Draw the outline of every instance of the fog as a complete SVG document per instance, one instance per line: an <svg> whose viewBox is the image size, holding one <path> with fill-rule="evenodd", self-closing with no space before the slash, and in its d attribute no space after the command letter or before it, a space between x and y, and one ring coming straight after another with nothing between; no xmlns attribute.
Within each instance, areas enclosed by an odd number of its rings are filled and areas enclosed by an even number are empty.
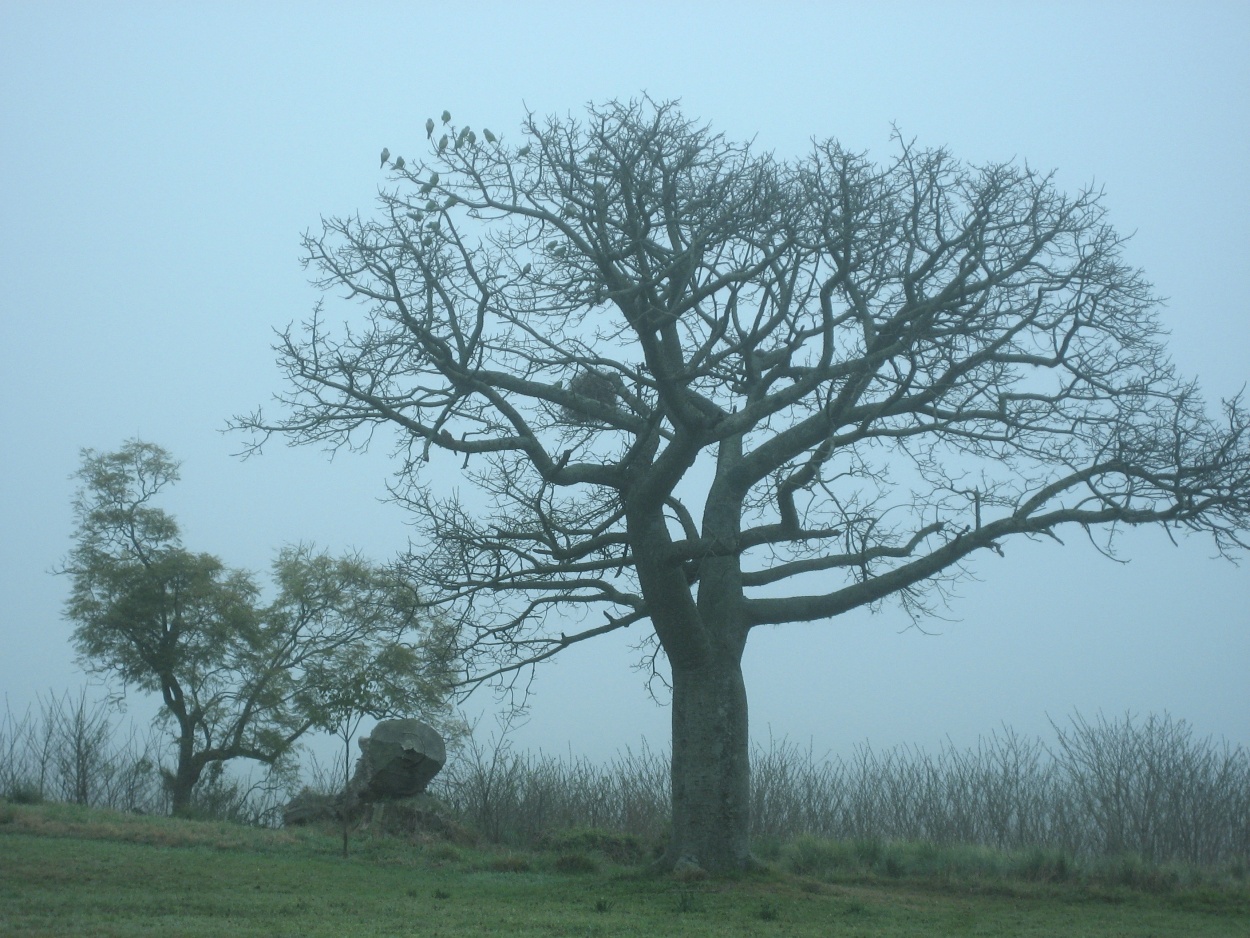
<svg viewBox="0 0 1250 938"><path fill-rule="evenodd" d="M450 108L457 120L516 136L526 111L564 114L612 97L680 98L685 113L781 158L801 156L816 136L888 159L892 130L973 163L1014 158L1056 172L1060 189L1103 186L1116 230L1134 234L1126 253L1167 299L1161 314L1179 371L1199 377L1210 406L1241 390L1250 374L1250 313L1244 293L1250 139L1250 8L1243 4L1084 4L778 3L763 22L757 3L247 5L49 4L0 5L0 219L3 483L0 510L0 691L19 709L41 692L81 686L61 611L69 584L51 573L70 547L72 479L83 446L107 451L135 436L164 446L183 462L183 480L162 504L180 520L187 546L262 572L280 545L303 540L384 560L409 543L404 514L381 500L394 463L385 439L364 456L270 445L259 459L239 460L245 440L223 431L228 418L266 403L282 387L271 349L274 329L307 316L318 296L299 267L299 236L326 215L369 212L379 185L378 150L417 153L426 117ZM1075 530L1058 543L1006 542L1004 556L979 559L945 618L915 627L893 606L817 624L756 630L745 658L753 731L841 753L865 738L875 745L967 743L1005 723L1034 735L1072 714L1169 712L1207 733L1250 746L1250 573L1214 556L1211 543L1142 529L1122 535L1119 564L1103 557ZM667 746L668 712L648 697L629 633L571 648L536 674L528 720L513 736L518 745L603 759L624 746ZM491 729L492 698L485 689L470 701Z"/></svg>

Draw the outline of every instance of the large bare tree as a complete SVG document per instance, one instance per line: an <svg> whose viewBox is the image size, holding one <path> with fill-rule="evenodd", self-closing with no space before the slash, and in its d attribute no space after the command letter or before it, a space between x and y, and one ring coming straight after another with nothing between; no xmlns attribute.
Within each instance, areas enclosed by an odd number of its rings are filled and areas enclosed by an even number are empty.
<svg viewBox="0 0 1250 938"><path fill-rule="evenodd" d="M334 328L323 309L280 335L281 415L237 418L257 448L275 431L296 442L364 448L382 425L396 430L402 462L393 491L426 535L410 569L459 617L465 682L509 679L573 644L644 622L672 696L672 836L668 860L691 858L712 871L748 866L748 715L740 658L753 627L822 620L888 600L923 618L978 551L1000 551L1005 539L1083 530L1106 550L1117 526L1149 524L1210 535L1225 556L1244 547L1250 497L1247 411L1234 399L1214 419L1164 354L1150 285L1123 259L1123 239L1108 225L1098 191L1061 194L1050 176L1013 163L972 167L902 140L885 166L825 141L800 160L780 163L686 119L673 104L642 101L591 106L580 119L526 119L521 146L450 122L428 125L424 159L394 160L377 214L329 220L304 239L307 264L326 293L358 302L358 319ZM431 480L459 478L464 498Z"/></svg>

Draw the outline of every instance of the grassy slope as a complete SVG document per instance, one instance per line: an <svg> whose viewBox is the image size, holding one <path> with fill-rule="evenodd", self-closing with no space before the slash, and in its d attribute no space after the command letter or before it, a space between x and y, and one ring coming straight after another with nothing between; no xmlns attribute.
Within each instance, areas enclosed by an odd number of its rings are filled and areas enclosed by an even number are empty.
<svg viewBox="0 0 1250 938"><path fill-rule="evenodd" d="M178 822L58 806L0 808L0 935L434 935L752 936L757 935L1250 936L1250 898L1245 890L1180 890L1157 895L1118 889L1003 882L988 884L911 881L830 884L782 874L767 874L734 881L685 883L609 867L581 874L554 872L555 855L512 857L439 845L413 846L394 840L357 840L352 858L342 859L335 837L309 832L273 832L213 823Z"/></svg>

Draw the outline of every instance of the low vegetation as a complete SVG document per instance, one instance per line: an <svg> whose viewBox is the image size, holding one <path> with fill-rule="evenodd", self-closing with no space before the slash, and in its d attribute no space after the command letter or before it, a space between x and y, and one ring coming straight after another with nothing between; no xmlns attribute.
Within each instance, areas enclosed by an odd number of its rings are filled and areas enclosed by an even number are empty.
<svg viewBox="0 0 1250 938"><path fill-rule="evenodd" d="M20 714L7 707L0 717L0 796L14 803L62 802L113 809L143 815L163 815L171 813L172 797L168 784L168 740L153 726L142 732L134 725L120 728L108 703L92 701L84 688L76 694L44 695ZM278 824L280 805L287 799L283 788L290 785L294 776L270 773L256 783L224 772L220 764L208 770L193 790L190 816L258 825Z"/></svg>
<svg viewBox="0 0 1250 938"><path fill-rule="evenodd" d="M1049 744L1003 729L965 750L948 744L934 754L911 746L877 750L864 743L848 757L819 756L784 739L754 748L752 771L752 832L756 842L780 843L806 836L855 843L915 842L1084 858L1136 855L1151 863L1213 864L1250 861L1250 753L1194 734L1189 724L1165 715L1113 720L1073 718L1065 725L1054 724L1055 741ZM669 766L666 752L626 750L606 765L523 752L470 740L436 781L437 792L459 820L499 843L525 843L550 830L581 827L605 828L659 838L665 833L669 808Z"/></svg>
<svg viewBox="0 0 1250 938"><path fill-rule="evenodd" d="M0 933L7 935L386 935L420 933L444 936L557 934L723 936L855 934L862 936L995 934L1000 936L1141 934L1234 935L1250 930L1250 891L1243 863L1204 869L1153 865L1129 855L1092 862L1041 851L1016 852L915 843L840 842L805 836L792 842L758 840L755 851L766 862L757 873L718 878L654 871L648 862L657 845L630 835L587 829L561 831L528 846L453 843L424 835L389 836L376 829L356 834L350 859L341 858L337 830L276 830L225 822L160 818L66 804L17 805L0 801Z"/></svg>
<svg viewBox="0 0 1250 938"><path fill-rule="evenodd" d="M1078 716L1054 727L1055 741L1030 740L1005 729L964 750L948 744L935 753L911 747L878 750L863 744L846 757L820 757L783 739L755 749L753 756L753 836L757 851L810 838L856 844L927 843L943 848L986 848L1015 855L1059 856L1082 861L1134 855L1151 866L1250 864L1250 752L1196 735L1188 724L1165 715L1088 721ZM585 829L617 832L655 843L668 834L668 754L649 749L625 750L606 764L514 750L505 738L468 737L453 753L432 789L452 823L475 832L484 842L522 848ZM161 738L120 733L104 705L93 706L81 695L48 696L19 716L8 710L0 719L0 796L14 803L58 801L151 814L169 814L169 796L161 774ZM225 774L212 775L195 789L195 816L271 826L280 824L282 804L304 783L330 792L342 787L340 772L264 778L255 783Z"/></svg>
<svg viewBox="0 0 1250 938"><path fill-rule="evenodd" d="M353 836L348 860L337 829L275 829L292 778L254 785L225 775L204 782L195 794L199 820L169 819L159 737L121 734L106 709L80 696L45 697L21 716L6 711L0 726L0 934L185 935L387 935L417 930L447 936L489 933L623 935L907 934L1090 935L1125 933L1224 935L1250 934L1250 761L1245 750L1195 736L1187 724L1169 717L1069 720L1050 745L1003 730L970 749L859 748L848 758L821 758L782 739L754 751L754 851L761 868L750 874L711 878L696 866L660 874L653 865L667 839L667 758L654 750L625 751L606 765L514 751L505 739L466 740L436 782L437 826L410 822L431 813L386 809Z"/></svg>

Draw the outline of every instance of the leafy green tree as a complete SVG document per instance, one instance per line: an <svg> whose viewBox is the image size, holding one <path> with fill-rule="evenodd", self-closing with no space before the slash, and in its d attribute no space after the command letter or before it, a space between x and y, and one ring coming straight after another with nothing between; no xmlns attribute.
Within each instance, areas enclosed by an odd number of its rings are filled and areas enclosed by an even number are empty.
<svg viewBox="0 0 1250 938"><path fill-rule="evenodd" d="M337 331L320 305L306 323L284 330L276 347L287 384L282 415L239 417L258 448L271 433L318 445L364 447L382 425L396 430L403 459L395 493L427 535L409 566L462 625L463 681L512 680L571 645L643 623L672 690L672 838L667 859L693 857L710 870L750 865L747 696L740 661L753 628L830 620L853 609L896 603L918 619L942 603L976 558L1009 540L1087 531L1107 551L1119 526L1144 524L1208 535L1225 556L1243 549L1250 515L1250 416L1238 398L1210 417L1193 382L1178 377L1162 346L1151 285L1127 261L1097 192L1059 193L1050 176L1015 163L970 166L903 141L883 166L828 140L815 142L808 156L782 163L686 119L674 104L642 101L591 106L583 119L526 119L520 144L457 126L391 171L376 215L329 219L303 243L318 286L364 306L360 319ZM464 499L430 482L460 474Z"/></svg>
<svg viewBox="0 0 1250 938"><path fill-rule="evenodd" d="M75 625L72 639L80 660L90 671L112 675L123 686L161 695L161 717L173 727L175 761L168 778L175 815L191 811L195 786L208 768L242 757L276 768L291 756L295 743L311 729L324 726L343 693L334 681L337 666L349 658L379 669L351 700L360 714L390 715L440 709L445 698L443 680L409 642L420 641L427 632L417 596L402 579L355 556L333 557L304 545L281 548L272 566L276 598L265 604L252 574L226 568L218 558L184 549L175 519L153 503L157 496L178 479L178 466L160 446L136 440L109 454L84 450L73 507L76 524L73 547L63 567L72 584L65 614Z"/></svg>

